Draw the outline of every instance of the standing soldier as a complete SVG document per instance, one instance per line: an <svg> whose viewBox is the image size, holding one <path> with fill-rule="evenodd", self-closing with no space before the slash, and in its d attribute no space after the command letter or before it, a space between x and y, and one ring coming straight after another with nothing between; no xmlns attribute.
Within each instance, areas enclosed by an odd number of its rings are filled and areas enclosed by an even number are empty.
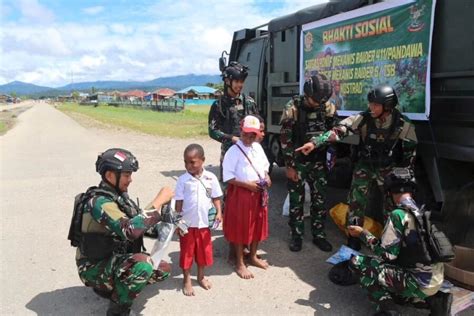
<svg viewBox="0 0 474 316"><path fill-rule="evenodd" d="M86 286L91 287L99 296L111 299L107 315L130 315L133 301L147 284L163 279L169 275L169 271L153 270L153 263L149 255L143 252L143 233L162 219L160 212L161 207L172 199L173 191L165 186L157 195L149 207L155 209L142 211L128 196L128 187L132 180L132 173L138 170L138 162L133 154L126 150L118 148L112 148L99 155L96 164L96 171L103 177L98 187L91 187L83 194L76 198L73 220L71 224L69 236L72 245L77 247L76 260L80 279Z"/></svg>
<svg viewBox="0 0 474 316"><path fill-rule="evenodd" d="M244 82L248 74L247 67L237 62L230 62L229 65L222 70L222 76L224 83L224 95L214 102L210 109L208 123L209 136L213 139L221 143L221 152L220 161L221 165L220 172L220 177L222 180L222 162L225 154L229 148L239 140L240 132L240 122L245 116L258 113L257 107L255 101L250 97L242 93Z"/></svg>
<svg viewBox="0 0 474 316"><path fill-rule="evenodd" d="M396 107L398 103L398 98L394 89L387 85L378 85L368 93L369 108L364 112L346 118L331 130L319 136L313 137L310 142L296 150L308 155L312 150L328 142L335 142L351 134L357 134L359 140L354 154L355 164L350 192L348 197L349 209L347 220L347 225L355 225L363 227L364 216L370 194L369 189L371 181L377 181L381 195L384 178L394 167L408 167L413 169L416 152L417 139L414 126ZM356 250L361 248L359 239L349 236L347 245ZM384 210L389 209L387 202L391 202L384 200Z"/></svg>
<svg viewBox="0 0 474 316"><path fill-rule="evenodd" d="M280 139L286 167L286 173L288 180L288 186L290 206L289 211L289 224L291 231L291 238L289 249L296 252L301 250L304 231L304 212L303 207L305 191L304 185L305 181L309 185L311 193L311 205L310 209L312 226L313 243L322 250L327 252L332 250L332 246L326 239L324 228L324 221L327 212L325 208L325 197L327 181L326 150L320 149L308 155L303 155L294 150L313 138L321 134L334 126L336 111L334 103L327 102L332 93L330 81L323 75L318 74L308 79L304 84L304 96L297 96L288 102L283 113L281 120L282 125Z"/></svg>
<svg viewBox="0 0 474 316"><path fill-rule="evenodd" d="M452 294L438 291L442 285L444 268L443 263L433 259L428 250L428 246L423 240L428 241L427 231L420 228L414 215L421 219L424 211L419 209L412 196L416 186L412 171L406 168L396 168L384 178L384 188L396 207L390 213L381 238L377 239L371 233L359 226L348 226L349 234L355 238L361 238L377 256L360 255L351 257L350 266L358 278L361 286L367 290L370 300L377 305L378 311L376 315L400 315L395 311L390 309L389 302L396 301L402 303L413 303L417 300L425 300L431 310L431 315L444 316L451 315Z"/></svg>

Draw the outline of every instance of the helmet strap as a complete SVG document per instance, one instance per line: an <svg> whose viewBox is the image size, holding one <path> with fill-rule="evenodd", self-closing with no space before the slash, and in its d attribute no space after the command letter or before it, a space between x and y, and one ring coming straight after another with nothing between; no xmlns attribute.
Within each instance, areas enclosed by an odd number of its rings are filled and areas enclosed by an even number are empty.
<svg viewBox="0 0 474 316"><path fill-rule="evenodd" d="M115 171L116 178L116 182L114 188L116 189L117 193L121 194L121 192L119 186L121 176L121 172L119 171Z"/></svg>
<svg viewBox="0 0 474 316"><path fill-rule="evenodd" d="M227 86L233 93L235 95L230 97L234 98L236 97L240 94L238 93L232 88L232 84L233 80L230 80L230 85ZM228 92L227 90L226 88L226 92Z"/></svg>

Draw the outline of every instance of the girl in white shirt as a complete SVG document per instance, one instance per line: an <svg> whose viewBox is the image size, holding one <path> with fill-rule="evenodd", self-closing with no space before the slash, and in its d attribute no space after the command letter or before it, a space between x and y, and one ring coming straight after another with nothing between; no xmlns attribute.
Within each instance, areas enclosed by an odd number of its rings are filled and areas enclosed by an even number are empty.
<svg viewBox="0 0 474 316"><path fill-rule="evenodd" d="M240 140L227 151L223 163L223 181L228 184L227 188L223 227L225 238L231 243L235 245L236 259L236 272L242 279L249 279L254 277L244 263L244 255L243 251L244 245L250 245L249 264L264 269L268 268L268 263L258 257L256 253L259 242L268 238L268 195L267 188L272 184L268 173L269 163L263 149L256 139L260 132L260 123L257 117L249 115L244 118L241 125L241 133Z"/></svg>

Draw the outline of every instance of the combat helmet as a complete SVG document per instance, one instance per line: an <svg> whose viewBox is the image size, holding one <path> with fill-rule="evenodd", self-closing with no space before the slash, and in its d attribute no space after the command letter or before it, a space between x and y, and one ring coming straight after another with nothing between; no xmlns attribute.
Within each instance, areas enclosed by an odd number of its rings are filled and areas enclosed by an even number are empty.
<svg viewBox="0 0 474 316"><path fill-rule="evenodd" d="M318 74L312 76L306 80L303 87L303 91L306 96L310 97L319 103L325 103L331 97L332 93L332 86L330 80L328 80L326 76L322 74Z"/></svg>
<svg viewBox="0 0 474 316"><path fill-rule="evenodd" d="M416 188L416 181L414 176L414 172L408 168L394 168L388 175L384 177L384 191L388 193L397 193L414 192Z"/></svg>
<svg viewBox="0 0 474 316"><path fill-rule="evenodd" d="M368 92L367 98L369 103L377 103L383 105L385 111L390 111L397 106L398 102L398 98L395 90L391 86L384 84L382 84L375 87Z"/></svg>
<svg viewBox="0 0 474 316"><path fill-rule="evenodd" d="M233 61L229 63L229 64L222 72L222 78L223 80L228 79L230 79L230 81L235 80L241 80L245 81L248 75L248 67L237 62Z"/></svg>
<svg viewBox="0 0 474 316"><path fill-rule="evenodd" d="M138 160L136 158L130 151L124 149L118 148L111 148L102 153L97 157L96 166L96 171L104 178L106 171L123 172L135 172L138 170L139 166Z"/></svg>

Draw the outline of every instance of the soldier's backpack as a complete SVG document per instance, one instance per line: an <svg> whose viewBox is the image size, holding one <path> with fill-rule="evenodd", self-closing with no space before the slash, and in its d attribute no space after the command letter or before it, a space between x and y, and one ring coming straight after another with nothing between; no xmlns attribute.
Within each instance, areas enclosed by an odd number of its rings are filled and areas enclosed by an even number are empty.
<svg viewBox="0 0 474 316"><path fill-rule="evenodd" d="M72 217L68 235L68 239L73 247L79 247L81 242L82 234L82 217L85 203L91 198L96 195L100 195L107 196L113 199L115 199L113 195L109 192L94 186L89 188L86 192L80 193L75 196L74 204L73 209L73 215Z"/></svg>
<svg viewBox="0 0 474 316"><path fill-rule="evenodd" d="M416 227L422 239L423 249L424 247L432 263L449 262L453 260L455 256L453 247L451 243L444 233L435 226L431 221L431 211L425 209L425 205L423 205L419 212L415 212L409 207L405 208L415 217Z"/></svg>

